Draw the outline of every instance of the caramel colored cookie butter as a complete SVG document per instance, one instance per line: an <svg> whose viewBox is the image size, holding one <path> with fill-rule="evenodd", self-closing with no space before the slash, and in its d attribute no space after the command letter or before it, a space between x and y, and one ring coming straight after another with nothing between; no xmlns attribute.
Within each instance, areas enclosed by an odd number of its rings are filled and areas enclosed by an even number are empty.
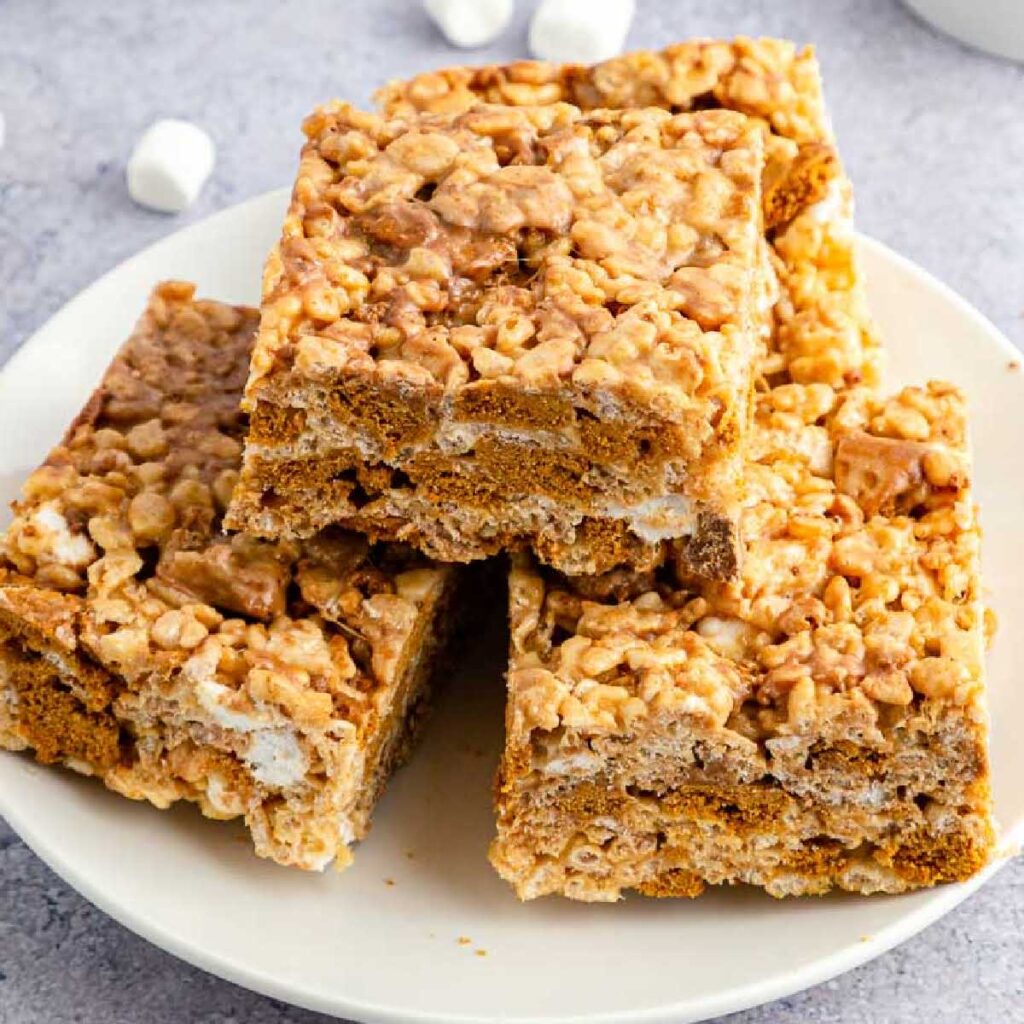
<svg viewBox="0 0 1024 1024"><path fill-rule="evenodd" d="M244 818L257 853L283 864L313 869L350 860L348 846L366 833L374 804L405 748L447 631L455 572L400 546L373 546L356 535L329 531L303 542L273 543L221 531L221 520L238 474L246 421L238 409L257 322L256 310L195 299L188 283L166 283L156 288L145 314L63 440L26 482L11 525L0 543L0 745L98 777L114 791L164 808L179 800L193 801L209 818Z"/></svg>

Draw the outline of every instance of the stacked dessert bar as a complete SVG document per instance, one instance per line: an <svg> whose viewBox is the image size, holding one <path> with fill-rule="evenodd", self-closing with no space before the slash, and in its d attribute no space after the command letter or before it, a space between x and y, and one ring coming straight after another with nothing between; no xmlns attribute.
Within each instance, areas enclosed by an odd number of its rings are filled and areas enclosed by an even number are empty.
<svg viewBox="0 0 1024 1024"><path fill-rule="evenodd" d="M684 538L696 572L721 579L736 572L735 518L757 354L767 332L774 290L762 225L763 132L749 119L727 110L673 115L658 109L592 112L560 104L524 107L486 105L454 114L390 117L365 114L341 103L323 108L305 122L306 144L282 238L267 264L262 318L246 394L252 427L228 525L273 537L305 537L329 524L342 524L379 538L406 540L441 560L466 560L528 545L548 562L572 573L656 562L663 537Z"/></svg>
<svg viewBox="0 0 1024 1024"><path fill-rule="evenodd" d="M697 895L708 883L749 882L780 896L840 888L890 892L964 878L986 863L991 846L978 542L962 396L935 381L886 399L878 390L878 353L855 262L850 188L831 140L814 55L777 40L686 43L589 67L530 64L433 72L381 90L379 114L334 102L312 114L282 238L267 261L258 328L253 312L194 300L187 286L165 285L64 442L27 484L4 544L0 602L0 742L100 776L115 790L159 804L189 798L211 817L245 816L259 853L310 868L346 856L402 748L445 631L459 564L508 551L511 635L505 745L496 790L498 829L490 859L520 895L612 900L629 888L650 895Z"/></svg>
<svg viewBox="0 0 1024 1024"><path fill-rule="evenodd" d="M701 580L677 542L655 566L635 562L598 575L571 576L528 555L515 555L510 576L510 651L506 744L496 789L498 831L490 859L523 899L553 893L586 900L613 900L629 888L655 896L696 895L709 883L752 882L777 895L823 892L834 886L864 892L895 891L968 877L986 862L992 846L983 673L984 620L979 587L979 536L971 490L962 395L946 384L909 388L888 401L877 394L878 348L864 305L854 252L850 190L830 135L816 61L783 41L681 43L660 53L635 53L592 68L531 63L437 72L385 87L379 98L391 114L472 109L479 100L510 105L567 102L588 108L740 111L765 130L764 226L781 290L757 378L753 424L747 432L739 569L731 579Z"/></svg>

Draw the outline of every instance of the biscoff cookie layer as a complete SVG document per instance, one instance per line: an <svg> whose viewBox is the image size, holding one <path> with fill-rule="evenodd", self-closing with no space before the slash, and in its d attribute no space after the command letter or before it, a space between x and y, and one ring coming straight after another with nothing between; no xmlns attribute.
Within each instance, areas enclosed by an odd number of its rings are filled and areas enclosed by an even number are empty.
<svg viewBox="0 0 1024 1024"><path fill-rule="evenodd" d="M193 299L193 286L175 282L159 285L138 325L59 446L27 481L0 547L0 745L98 777L115 792L165 808L177 800L194 801L209 818L244 818L258 855L312 870L350 860L348 846L366 833L374 804L405 747L447 632L455 573L399 546L372 546L356 535L330 531L301 543L271 543L244 535L224 536L220 523L238 474L246 419L238 410L257 322L256 310Z"/></svg>
<svg viewBox="0 0 1024 1024"><path fill-rule="evenodd" d="M727 515L710 504L672 496L662 499L646 498L641 486L627 487L580 451L554 450L491 438L475 442L470 471L453 470L450 457L433 452L418 454L402 471L380 463L366 464L357 448L344 448L293 458L250 454L241 485L261 494L261 516L288 523L290 531L303 536L334 523L339 508L345 510L345 526L377 540L400 539L444 562L463 562L524 547L527 537L538 557L568 573L596 573L622 566L647 567L664 557L663 535L686 535L673 545L686 552L693 571L706 578L725 579L735 575L738 547L734 512ZM565 510L567 496L582 500L593 492L601 493L601 505L613 508L613 516L588 515ZM506 497L513 486L534 494L506 507Z"/></svg>
<svg viewBox="0 0 1024 1024"><path fill-rule="evenodd" d="M420 544L432 555L463 561L506 547L532 546L546 558L596 548L580 571L609 568L634 547L646 562L665 537L688 536L711 517L727 544L719 559L734 563L735 537L730 528L739 488L736 471L749 418L751 383L775 289L762 232L763 133L749 119L727 110L675 115L656 109L583 113L565 103L527 109L486 105L462 112L386 119L334 103L306 121L307 141L281 243L267 262L261 325L245 400L253 415L242 478L227 522L267 536L301 536L329 521ZM632 534L609 559L596 538L615 532ZM357 479L356 465L375 475L372 488ZM323 475L324 460L343 467L333 478Z"/></svg>

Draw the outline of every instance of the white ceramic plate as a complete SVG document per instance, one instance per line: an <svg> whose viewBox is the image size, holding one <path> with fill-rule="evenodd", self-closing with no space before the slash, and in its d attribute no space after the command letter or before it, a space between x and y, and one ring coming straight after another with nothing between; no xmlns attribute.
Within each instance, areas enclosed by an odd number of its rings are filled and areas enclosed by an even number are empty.
<svg viewBox="0 0 1024 1024"><path fill-rule="evenodd" d="M287 871L253 857L240 827L207 822L187 806L165 813L120 799L89 780L37 767L21 756L0 756L0 810L37 853L85 896L139 934L202 968L280 999L364 1022L692 1022L781 997L854 967L909 937L951 909L982 881L894 898L835 897L782 902L740 889L710 893L694 903L630 898L620 905L583 905L552 899L521 906L484 859L493 827L488 790L501 738L502 638L481 641L444 698L411 767L398 774L350 871L319 876ZM1013 737L1024 717L1024 687L1016 685L1012 666L1024 663L1024 588L1019 570L1024 502L1024 391L1020 374L1007 368L1017 354L989 323L941 284L877 243L863 240L872 305L891 347L891 378L894 383L946 376L964 385L972 399L979 491L985 512L987 581L1004 625L990 663L997 810L1006 834L1024 831L1024 745ZM6 501L65 429L140 311L151 285L168 276L196 280L203 295L236 301L256 301L262 259L277 234L286 195L275 191L183 230L126 262L74 299L21 349L0 375L0 499Z"/></svg>

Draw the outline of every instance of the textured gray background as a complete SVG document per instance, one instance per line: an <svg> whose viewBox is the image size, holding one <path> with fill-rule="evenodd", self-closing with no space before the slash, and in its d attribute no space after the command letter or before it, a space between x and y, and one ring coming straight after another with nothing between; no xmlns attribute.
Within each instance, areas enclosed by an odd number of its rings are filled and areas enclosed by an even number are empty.
<svg viewBox="0 0 1024 1024"><path fill-rule="evenodd" d="M460 58L432 29L413 0L177 0L171 3L106 0L0 0L0 109L7 117L7 144L0 152L0 361L87 283L142 247L194 219L289 180L296 158L299 118L317 102L334 95L365 102L376 82ZM775 33L818 44L835 125L857 191L860 226L935 273L980 308L1020 347L1024 339L1024 68L970 52L920 24L892 0L639 0L630 46L655 46L692 34ZM96 910L44 867L0 820L0 1024L169 1024L185 1020L227 1024L316 1024L327 1019L284 1006L194 970L137 938ZM1024 862L1018 859L950 916L882 959L806 993L729 1019L736 1024L1024 1021ZM123 164L138 133L161 115L192 118L210 130L220 150L215 174L194 209L174 219L133 206L123 185ZM501 41L472 59L506 59L525 55L525 25L532 0L518 0L517 22Z"/></svg>

